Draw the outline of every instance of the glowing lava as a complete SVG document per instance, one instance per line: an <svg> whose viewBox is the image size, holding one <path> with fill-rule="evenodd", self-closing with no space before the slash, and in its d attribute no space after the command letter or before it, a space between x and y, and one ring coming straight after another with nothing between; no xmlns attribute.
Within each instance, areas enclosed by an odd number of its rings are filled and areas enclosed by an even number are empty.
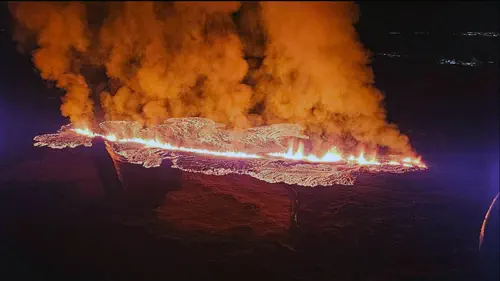
<svg viewBox="0 0 500 281"><path fill-rule="evenodd" d="M287 124L279 124L254 128L237 132L230 131L210 120L202 118L173 118L158 126L144 129L138 123L123 121L110 121L101 123L102 134L86 129L73 128L69 125L64 126L55 134L35 136L35 146L46 146L59 149L67 147L92 146L92 138L103 138L109 147L108 151L121 161L136 164L140 164L147 168L159 167L164 159L172 163L171 167L188 172L203 173L212 175L245 174L270 183L281 182L306 186L352 185L359 172L376 173L400 173L423 170L427 168L420 158L389 156L379 157L374 154L366 154L362 151L357 155L344 155L336 147L332 147L324 154L320 156L305 152L303 141L299 141L295 151L289 140L308 139L301 132L299 125ZM280 150L285 152L271 152Z"/></svg>
<svg viewBox="0 0 500 281"><path fill-rule="evenodd" d="M111 142L126 143L132 143L141 144L146 147L163 149L173 151L179 151L221 157L248 159L256 159L265 157L260 155L251 153L247 153L239 151L215 151L206 149L192 148L177 146L167 143L163 143L157 140L137 138L124 138L120 139L113 135L102 135L91 132L89 129L72 129L78 134L90 137L101 137ZM376 155L367 160L362 151L358 157L350 156L345 160L335 147L330 148L330 150L320 157L313 154L304 154L304 144L300 142L297 150L294 154L292 145L290 145L287 152L283 153L277 152L267 153L268 156L297 161L303 161L315 163L324 163L347 162L352 164L365 165L381 165L382 163L377 160ZM406 156L401 163L393 160L385 163L391 165L401 165L407 167L418 166L422 168L426 167L420 161L420 159L412 159Z"/></svg>
<svg viewBox="0 0 500 281"><path fill-rule="evenodd" d="M262 158L259 155L242 152L226 151L225 152L208 150L209 149L188 148L180 146L180 147L167 143L163 143L157 140L150 139L134 138L124 138L120 139L113 135L104 135L96 134L92 132L88 129L74 129L75 132L82 135L92 137L101 137L107 140L112 142L125 143L132 143L141 144L146 147L163 149L171 151L177 151L193 153L205 155L233 158L243 158L241 159L250 158Z"/></svg>
<svg viewBox="0 0 500 281"><path fill-rule="evenodd" d="M171 151L178 151L206 155L222 157L248 159L256 159L266 157L256 154L234 151L216 151L205 149L181 147L167 143L163 143L157 140L137 138L118 138L114 135L102 135L91 132L89 129L73 129L76 133L90 137L101 137L111 142L126 143L132 143L141 144L146 147L163 149ZM297 151L294 154L292 145L290 145L288 151L284 153L267 153L268 156L297 161L303 161L315 163L325 163L346 162L361 165L381 165L382 163L377 160L376 156L366 159L362 151L358 157L351 156L346 159L333 147L321 157L311 154L304 154L304 144L299 142ZM407 167L418 166L422 168L426 167L420 161L420 159L413 159L409 157L405 157L401 163L393 160L385 163L391 165L401 165Z"/></svg>
<svg viewBox="0 0 500 281"><path fill-rule="evenodd" d="M335 162L339 162L344 160L340 154L336 150L333 146L326 154L319 158L315 155L311 154L305 155L304 152L304 146L302 142L300 142L297 150L294 154L292 145L290 145L288 151L285 153L268 153L269 156L287 159L290 160L314 162L321 163L321 162L325 163L328 162L330 163Z"/></svg>

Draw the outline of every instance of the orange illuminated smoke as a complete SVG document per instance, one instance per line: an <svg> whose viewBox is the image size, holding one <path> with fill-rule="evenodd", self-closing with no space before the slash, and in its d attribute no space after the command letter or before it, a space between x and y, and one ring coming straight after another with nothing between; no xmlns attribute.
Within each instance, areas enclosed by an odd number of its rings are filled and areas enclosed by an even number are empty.
<svg viewBox="0 0 500 281"><path fill-rule="evenodd" d="M353 184L356 172L389 172L398 173L426 169L420 158L405 157L380 157L362 152L356 155L341 153L336 147L332 147L321 156L305 152L303 143L299 141L296 150L291 144L285 145L290 138L305 138L294 125L285 124L254 128L237 133L227 130L210 120L201 118L175 118L159 126L151 128L144 128L133 122L117 121L104 122L100 124L103 134L95 133L88 129L73 128L69 125L62 127L57 134L42 135L35 137L35 146L48 146L54 148L75 147L80 145L91 146L92 138L103 138L111 147L113 152L124 161L143 165L147 167L158 167L165 158L171 160L174 167L187 171L221 175L230 173L247 174L268 182L282 182L307 186L342 184ZM245 165L233 165L230 161L245 161ZM275 152L269 152L269 146ZM176 145L181 140L182 145Z"/></svg>

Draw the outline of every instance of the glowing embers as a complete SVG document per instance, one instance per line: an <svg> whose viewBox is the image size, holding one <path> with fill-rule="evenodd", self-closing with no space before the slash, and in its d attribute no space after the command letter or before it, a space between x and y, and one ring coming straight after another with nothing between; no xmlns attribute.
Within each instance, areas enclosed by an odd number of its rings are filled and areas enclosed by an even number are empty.
<svg viewBox="0 0 500 281"><path fill-rule="evenodd" d="M301 132L299 125L283 124L254 128L237 132L228 130L210 120L201 118L173 118L158 126L150 128L142 128L138 123L122 121L103 122L99 125L103 133L97 133L84 129L75 129L68 125L64 126L55 134L48 134L35 137L35 146L47 146L53 148L75 147L80 145L91 146L93 138L102 138L107 142L109 153L125 162L143 165L145 168L159 167L164 160L171 162L171 167L190 172L218 175L237 174L250 176L271 183L281 182L306 186L352 185L359 172L376 173L400 173L426 169L425 165L418 159L403 157L378 157L372 153L344 156L333 146L321 156L306 153L301 139L308 139ZM290 140L299 140L297 150L288 145Z"/></svg>

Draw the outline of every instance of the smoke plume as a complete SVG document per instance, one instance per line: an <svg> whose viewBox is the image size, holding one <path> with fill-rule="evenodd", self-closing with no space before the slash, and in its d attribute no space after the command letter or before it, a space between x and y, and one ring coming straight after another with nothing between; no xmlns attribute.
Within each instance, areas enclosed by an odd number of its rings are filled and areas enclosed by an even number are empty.
<svg viewBox="0 0 500 281"><path fill-rule="evenodd" d="M387 146L400 150L410 150L407 138L401 135L395 126L387 124L385 120L385 112L381 104L383 96L373 85L373 73L367 65L369 56L357 39L357 33L353 26L358 17L356 7L353 3L343 2L336 3L322 2L300 2L288 3L270 2L262 4L262 17L268 38L264 63L258 78L257 94L265 105L264 115L267 122L287 122L300 123L307 128L309 135L320 136L324 139L334 140L345 135L351 136L359 142Z"/></svg>
<svg viewBox="0 0 500 281"><path fill-rule="evenodd" d="M38 47L33 53L33 62L39 70L42 78L57 81L57 86L67 91L62 101L61 111L63 115L70 118L71 122L83 125L92 118L92 111L93 103L88 97L89 91L84 77L79 74L79 62L78 57L86 52L89 45L89 40L87 36L85 18L85 7L81 3L73 2L68 4L52 3L15 3L10 6L14 16L25 30L18 29L14 37L23 43L31 34L36 36Z"/></svg>
<svg viewBox="0 0 500 281"><path fill-rule="evenodd" d="M44 79L55 80L67 93L63 99L62 114L69 117L73 123L89 123L93 117L93 102L89 96L99 97L98 106L102 108L106 120L134 120L146 126L157 125L172 117L206 117L235 129L259 125L288 122L301 124L317 148L334 143L341 146L384 146L401 153L411 152L408 138L400 133L395 125L387 123L382 94L373 86L374 78L369 65L369 54L359 42L354 25L358 18L356 4L348 2L176 2L172 3L150 2L72 3L20 3L11 5L12 14L19 24L15 39L23 45L30 38L36 38L37 47L33 53L33 60ZM95 85L85 73L92 72L85 69L102 69L106 74L99 80L106 83L105 87Z"/></svg>

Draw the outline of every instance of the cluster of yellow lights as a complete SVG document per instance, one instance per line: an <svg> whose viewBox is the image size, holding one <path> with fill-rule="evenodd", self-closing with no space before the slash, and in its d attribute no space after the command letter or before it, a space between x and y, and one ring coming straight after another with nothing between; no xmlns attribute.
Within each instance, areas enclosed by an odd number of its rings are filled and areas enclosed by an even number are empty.
<svg viewBox="0 0 500 281"><path fill-rule="evenodd" d="M413 159L408 156L400 161L392 160L388 162L382 163L378 161L376 156L365 158L363 151L357 156L351 155L345 158L333 147L321 157L311 154L304 154L304 145L300 142L295 153L291 144L288 151L284 153L268 153L267 156L284 159L317 163L330 163L341 162L362 165L378 165L387 164L389 165L409 167L417 166L421 168L426 168L425 164L421 162L420 158ZM164 143L153 139L131 138L118 138L114 135L103 135L94 133L87 129L73 129L76 133L90 137L101 137L112 142L141 144L147 147L165 149L165 150L187 152L205 155L233 158L256 159L265 157L261 155L243 152L227 151L215 151L206 149L190 148Z"/></svg>

